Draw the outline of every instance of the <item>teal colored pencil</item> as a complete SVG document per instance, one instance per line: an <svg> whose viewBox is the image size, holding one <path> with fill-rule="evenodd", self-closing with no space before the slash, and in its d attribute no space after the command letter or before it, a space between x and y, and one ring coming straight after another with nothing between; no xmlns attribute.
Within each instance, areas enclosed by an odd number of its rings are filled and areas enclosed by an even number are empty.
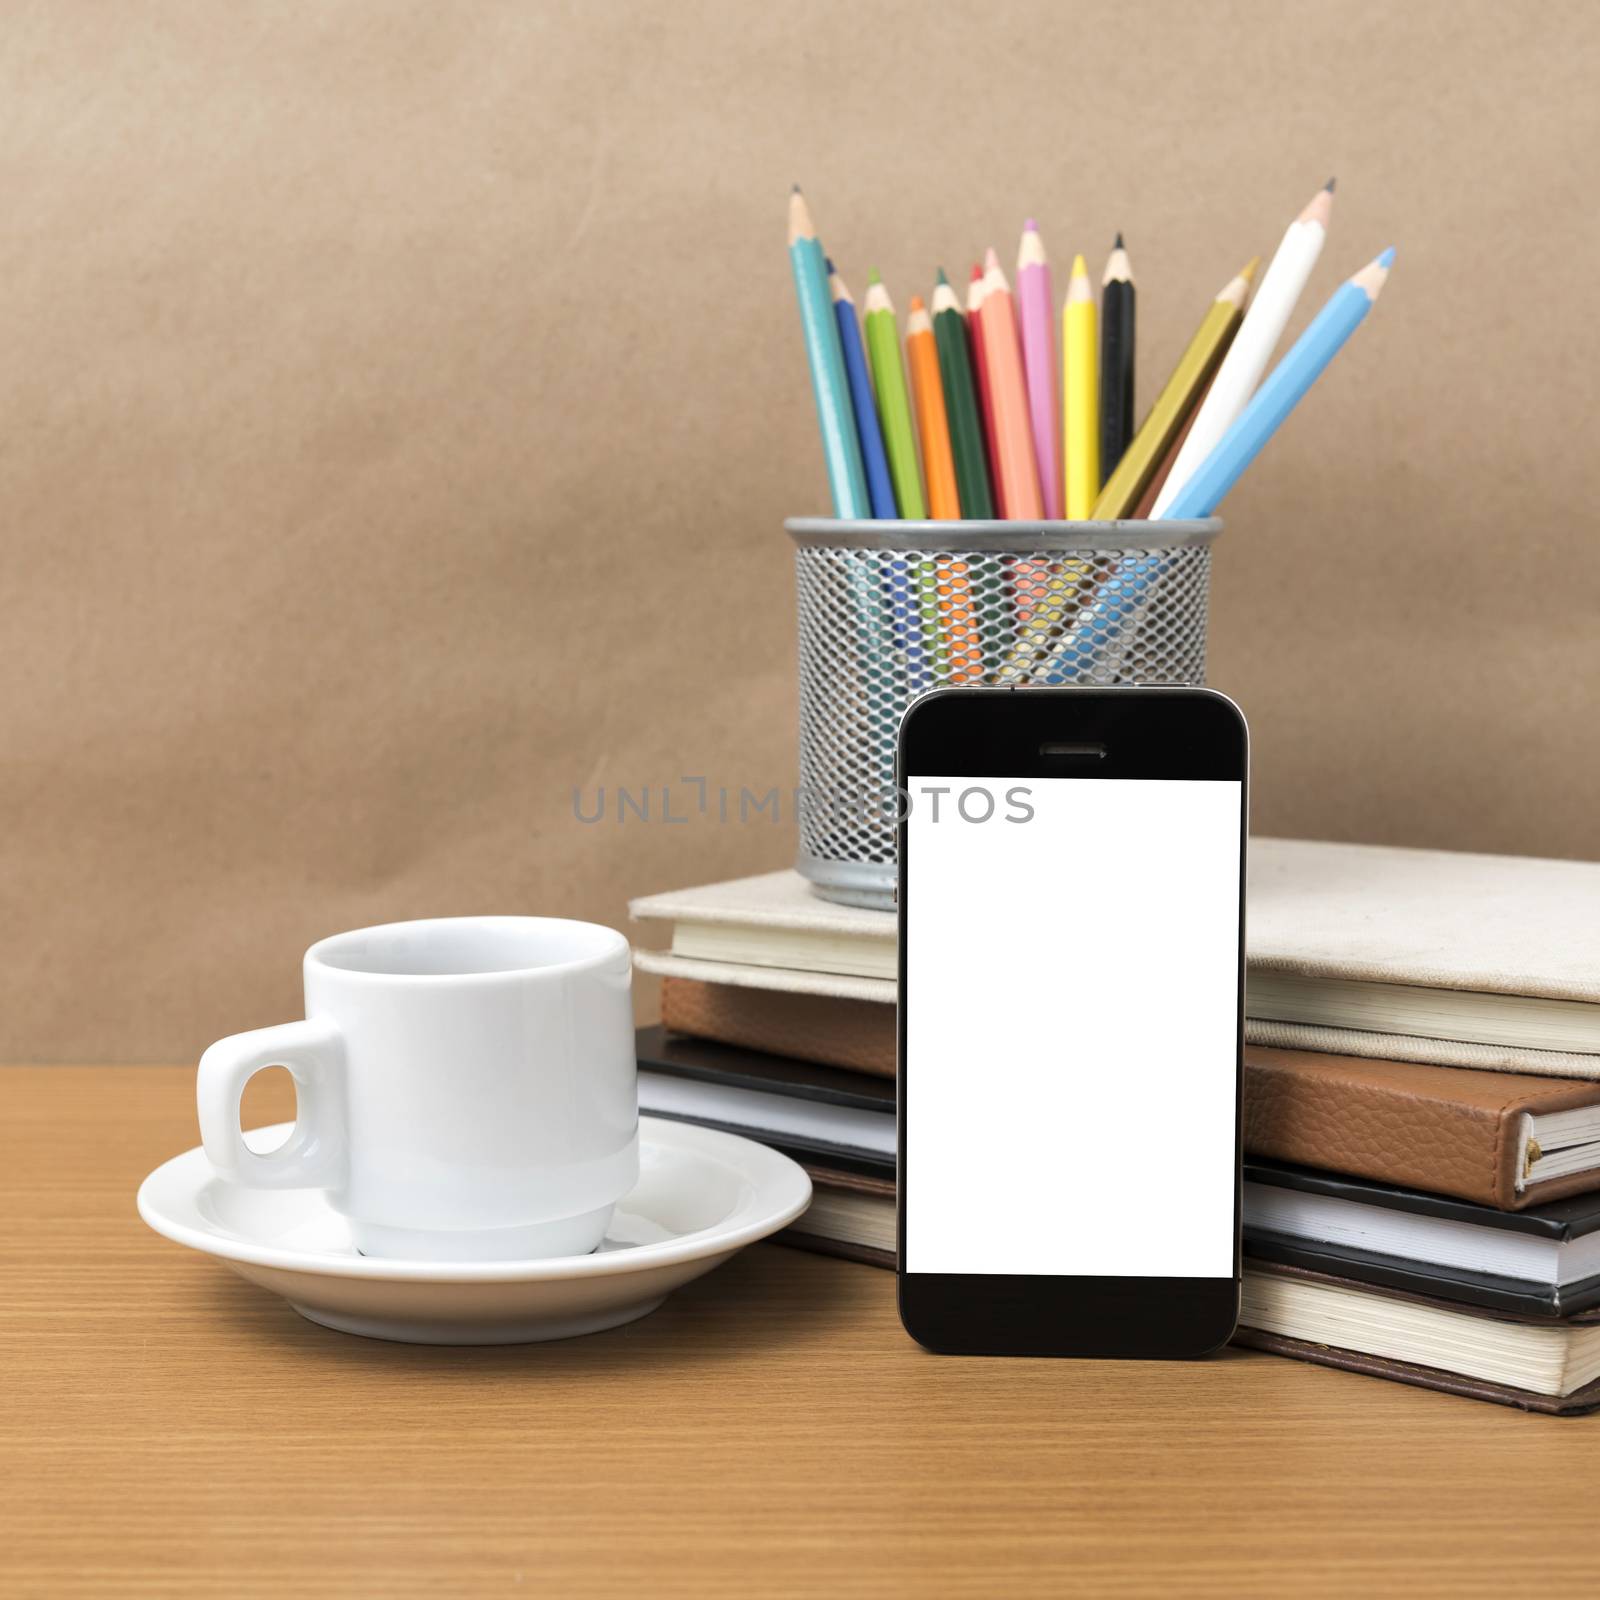
<svg viewBox="0 0 1600 1600"><path fill-rule="evenodd" d="M845 519L869 518L872 514L837 322L831 304L824 253L799 186L794 187L789 207L789 250L835 515Z"/></svg>
<svg viewBox="0 0 1600 1600"><path fill-rule="evenodd" d="M1162 514L1161 520L1207 517L1212 513L1367 315L1386 281L1395 253L1391 247L1339 287Z"/></svg>

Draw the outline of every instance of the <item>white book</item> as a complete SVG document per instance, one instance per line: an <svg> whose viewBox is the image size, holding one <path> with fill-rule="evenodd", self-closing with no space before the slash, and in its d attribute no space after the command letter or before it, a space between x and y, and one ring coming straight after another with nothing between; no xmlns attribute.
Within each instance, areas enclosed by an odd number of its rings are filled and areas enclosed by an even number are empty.
<svg viewBox="0 0 1600 1600"><path fill-rule="evenodd" d="M1600 863L1256 838L1249 849L1247 1036L1254 1043L1403 1060L1578 1077L1600 1077ZM894 914L835 905L814 895L798 872L784 871L634 900L630 909L640 922L670 924L670 950L638 952L640 970L732 984L893 1002L897 964ZM1063 949L1064 974L1070 975L1070 949Z"/></svg>
<svg viewBox="0 0 1600 1600"><path fill-rule="evenodd" d="M1342 1245L1393 1258L1397 1263L1483 1273L1550 1291L1589 1281L1600 1271L1600 1232L1562 1240L1298 1192L1258 1183L1244 1183L1244 1221L1247 1232L1267 1232L1320 1245ZM821 1184L796 1232L858 1245L893 1254L896 1248L894 1198L846 1191Z"/></svg>
<svg viewBox="0 0 1600 1600"><path fill-rule="evenodd" d="M1242 1281L1240 1326L1300 1341L1304 1346L1357 1353L1562 1400L1600 1380L1600 1323L1538 1323L1496 1319L1473 1310L1394 1297L1354 1284L1280 1276L1247 1268Z"/></svg>

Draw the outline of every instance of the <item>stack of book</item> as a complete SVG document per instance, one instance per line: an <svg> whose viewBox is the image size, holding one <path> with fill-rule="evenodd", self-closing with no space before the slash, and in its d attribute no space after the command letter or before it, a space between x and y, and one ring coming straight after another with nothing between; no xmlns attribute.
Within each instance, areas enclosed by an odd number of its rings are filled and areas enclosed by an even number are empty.
<svg viewBox="0 0 1600 1600"><path fill-rule="evenodd" d="M1243 1306L1237 1342L1306 1360L1562 1415L1600 1408L1600 865L1277 840L1252 841L1248 893ZM669 948L637 952L640 971L660 975L662 1026L639 1032L641 1109L744 1133L788 1151L811 1171L817 1196L789 1242L892 1267L895 1243L896 919L821 901L790 871L635 900L634 918L670 928ZM1126 1125L1104 1131L1124 1149L1129 1182L1140 1181L1138 1101L1130 1094Z"/></svg>

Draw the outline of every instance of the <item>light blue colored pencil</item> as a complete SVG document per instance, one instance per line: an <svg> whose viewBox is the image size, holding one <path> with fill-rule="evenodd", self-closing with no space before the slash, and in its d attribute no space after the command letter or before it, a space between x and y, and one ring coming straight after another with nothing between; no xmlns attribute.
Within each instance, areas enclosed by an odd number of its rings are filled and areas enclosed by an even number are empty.
<svg viewBox="0 0 1600 1600"><path fill-rule="evenodd" d="M789 249L835 514L842 519L863 519L872 517L855 418L849 392L837 321L831 304L824 253L799 186L794 187L789 207Z"/></svg>
<svg viewBox="0 0 1600 1600"><path fill-rule="evenodd" d="M1367 315L1386 281L1395 253L1391 247L1341 285L1269 376L1162 515L1162 520L1209 517Z"/></svg>

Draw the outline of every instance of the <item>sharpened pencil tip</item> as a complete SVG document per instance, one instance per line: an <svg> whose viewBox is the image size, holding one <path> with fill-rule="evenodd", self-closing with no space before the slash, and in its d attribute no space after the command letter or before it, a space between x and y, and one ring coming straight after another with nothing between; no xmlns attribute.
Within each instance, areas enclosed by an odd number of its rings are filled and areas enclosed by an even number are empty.
<svg viewBox="0 0 1600 1600"><path fill-rule="evenodd" d="M1334 192L1336 187L1336 178L1331 176L1324 186L1325 190L1330 193Z"/></svg>
<svg viewBox="0 0 1600 1600"><path fill-rule="evenodd" d="M1074 258L1070 275L1074 278L1082 277L1086 279L1088 275L1088 271L1084 256L1079 252Z"/></svg>
<svg viewBox="0 0 1600 1600"><path fill-rule="evenodd" d="M1247 282L1252 280L1261 260L1259 255L1252 258L1248 264L1242 269L1239 275Z"/></svg>
<svg viewBox="0 0 1600 1600"><path fill-rule="evenodd" d="M1031 217L1025 220L1024 232L1038 232L1035 220Z"/></svg>
<svg viewBox="0 0 1600 1600"><path fill-rule="evenodd" d="M825 257L825 266L826 270L830 275L834 274L836 270L835 265L832 259Z"/></svg>
<svg viewBox="0 0 1600 1600"><path fill-rule="evenodd" d="M1118 231L1115 237L1114 244L1114 249L1125 249L1124 237L1121 231Z"/></svg>
<svg viewBox="0 0 1600 1600"><path fill-rule="evenodd" d="M996 271L1000 270L999 260L997 251L991 246L986 252L984 263L985 271Z"/></svg>
<svg viewBox="0 0 1600 1600"><path fill-rule="evenodd" d="M1386 269L1390 268L1394 261L1396 253L1394 247L1388 247L1377 259L1377 264Z"/></svg>
<svg viewBox="0 0 1600 1600"><path fill-rule="evenodd" d="M876 269L871 269L869 272L868 284L872 285L880 283L880 275Z"/></svg>
<svg viewBox="0 0 1600 1600"><path fill-rule="evenodd" d="M974 263L970 275L970 281L976 282L981 281L984 275L982 266L978 263Z"/></svg>
<svg viewBox="0 0 1600 1600"><path fill-rule="evenodd" d="M908 305L911 312L917 312L925 309L924 303L920 296L913 294L910 298Z"/></svg>
<svg viewBox="0 0 1600 1600"><path fill-rule="evenodd" d="M948 286L948 279L944 269L941 267L937 269L936 280L936 284L944 286Z"/></svg>

